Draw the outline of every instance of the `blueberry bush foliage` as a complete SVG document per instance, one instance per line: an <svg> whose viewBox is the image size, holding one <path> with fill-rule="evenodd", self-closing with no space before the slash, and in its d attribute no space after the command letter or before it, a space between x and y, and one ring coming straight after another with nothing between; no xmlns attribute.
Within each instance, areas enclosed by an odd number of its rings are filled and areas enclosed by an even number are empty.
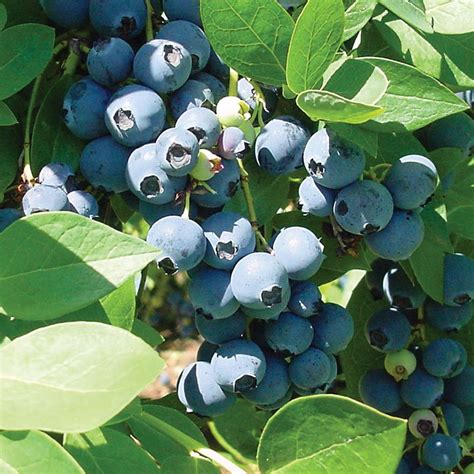
<svg viewBox="0 0 474 474"><path fill-rule="evenodd" d="M0 471L20 473L328 473L400 474L437 472L474 473L474 302L474 173L473 146L474 32L472 0L1 0L0 15ZM146 288L158 294L179 277L195 310L194 323L203 339L196 360L183 370L175 392L161 399L147 399L145 390L167 365L159 354L163 338L144 316Z"/></svg>

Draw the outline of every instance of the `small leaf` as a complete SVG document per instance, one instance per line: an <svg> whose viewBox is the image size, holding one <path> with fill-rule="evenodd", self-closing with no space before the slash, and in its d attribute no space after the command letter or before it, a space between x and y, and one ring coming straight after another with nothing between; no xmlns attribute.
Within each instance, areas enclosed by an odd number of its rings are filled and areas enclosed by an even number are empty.
<svg viewBox="0 0 474 474"><path fill-rule="evenodd" d="M364 27L370 19L377 4L377 0L345 0L344 4L348 5L345 14L345 20L343 37L343 41L350 39Z"/></svg>
<svg viewBox="0 0 474 474"><path fill-rule="evenodd" d="M406 434L406 421L388 416L351 399L335 395L316 395L293 400L277 412L269 421L263 432L258 453L258 464L262 473L293 473L312 472L320 474L345 474L349 471L356 473L375 474L395 472L401 456Z"/></svg>
<svg viewBox="0 0 474 474"><path fill-rule="evenodd" d="M298 93L312 89L318 88L323 73L331 63L341 43L344 26L344 9L341 0L309 0L298 18L291 40L288 55L288 60L286 72L287 84L293 92Z"/></svg>
<svg viewBox="0 0 474 474"><path fill-rule="evenodd" d="M18 167L18 162L22 149L22 142L21 129L19 126L7 127L9 128L0 127L0 148L1 152L0 167L0 198L16 177Z"/></svg>
<svg viewBox="0 0 474 474"><path fill-rule="evenodd" d="M294 25L293 21L287 13L276 1L260 0L207 0L201 3L201 16L207 36L216 52L223 60L227 64L242 75L250 77L261 82L277 86L281 86L285 81L286 57L290 40Z"/></svg>
<svg viewBox="0 0 474 474"><path fill-rule="evenodd" d="M37 76L42 72L51 58L54 45L55 34L55 30L47 26L36 24L24 24L8 28L0 33L0 100L12 95L21 90Z"/></svg>
<svg viewBox="0 0 474 474"><path fill-rule="evenodd" d="M433 32L433 28L427 18L425 11L425 7L422 0L406 0L402 1L398 0L378 0L380 4L381 4L408 24L422 31L429 33Z"/></svg>
<svg viewBox="0 0 474 474"><path fill-rule="evenodd" d="M377 158L378 152L378 136L377 134L364 129L356 125L352 125L341 123L332 123L327 126L337 133L343 138L355 144L360 147L370 155Z"/></svg>
<svg viewBox="0 0 474 474"><path fill-rule="evenodd" d="M139 271L158 255L158 251L144 242L114 230L105 225L72 213L53 213L34 214L16 222L0 234L0 304L8 314L20 319L41 320L52 319L76 310L83 308L119 287L129 278ZM21 255L21 265L18 265L17 255Z"/></svg>
<svg viewBox="0 0 474 474"><path fill-rule="evenodd" d="M221 471L211 463L204 459L181 456L174 456L167 458L161 467L160 473L164 474L189 473L198 474L219 474Z"/></svg>
<svg viewBox="0 0 474 474"><path fill-rule="evenodd" d="M0 101L0 127L3 126L9 126L14 125L18 123L18 121L15 115L8 105L3 102Z"/></svg>
<svg viewBox="0 0 474 474"><path fill-rule="evenodd" d="M139 319L134 319L133 324L131 331L133 334L140 338L149 345L154 348L160 345L165 340L158 331L148 324L144 322Z"/></svg>
<svg viewBox="0 0 474 474"><path fill-rule="evenodd" d="M472 0L424 0L426 15L429 21L432 22L434 31L447 35L457 35L474 31L472 19Z"/></svg>
<svg viewBox="0 0 474 474"><path fill-rule="evenodd" d="M158 376L164 365L157 353L137 337L122 329L100 323L78 322L58 324L36 330L11 342L0 349L2 364L0 368L0 379L2 386L0 393L0 428L9 430L36 429L57 432L85 432L99 427L119 412L144 388Z"/></svg>

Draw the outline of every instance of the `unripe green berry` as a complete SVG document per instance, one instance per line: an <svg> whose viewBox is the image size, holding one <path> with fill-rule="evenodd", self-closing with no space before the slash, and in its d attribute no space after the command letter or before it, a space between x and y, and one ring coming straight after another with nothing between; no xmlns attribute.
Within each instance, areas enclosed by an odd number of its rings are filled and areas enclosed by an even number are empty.
<svg viewBox="0 0 474 474"><path fill-rule="evenodd" d="M242 123L250 118L250 109L249 105L238 97L229 96L221 99L218 103L216 109L216 114L222 126L227 127L235 126L239 127Z"/></svg>
<svg viewBox="0 0 474 474"><path fill-rule="evenodd" d="M405 380L414 372L416 368L417 362L415 355L410 351L405 349L399 351L386 354L384 362L385 369L388 373L394 377L396 381Z"/></svg>
<svg viewBox="0 0 474 474"><path fill-rule="evenodd" d="M417 438L425 438L434 433L438 430L438 420L435 414L430 410L425 409L417 410L411 414L408 420L408 424L410 432Z"/></svg>
<svg viewBox="0 0 474 474"><path fill-rule="evenodd" d="M210 151L205 149L201 149L198 156L198 160L195 167L193 169L190 174L193 178L199 181L206 181L212 178L216 173L222 159Z"/></svg>
<svg viewBox="0 0 474 474"><path fill-rule="evenodd" d="M465 468L464 469L464 474L474 474L474 462L470 464Z"/></svg>

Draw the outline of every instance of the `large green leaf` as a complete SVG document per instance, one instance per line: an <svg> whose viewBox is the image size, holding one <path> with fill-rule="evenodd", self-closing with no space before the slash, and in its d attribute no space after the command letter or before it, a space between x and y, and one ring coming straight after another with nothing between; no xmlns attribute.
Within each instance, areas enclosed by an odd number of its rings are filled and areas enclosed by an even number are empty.
<svg viewBox="0 0 474 474"><path fill-rule="evenodd" d="M126 474L137 472L145 474L159 473L159 468L150 456L135 442L129 437L119 432L109 428L103 428L81 434L68 434L66 437L65 447L70 454L75 458L87 473L103 473Z"/></svg>
<svg viewBox="0 0 474 474"><path fill-rule="evenodd" d="M427 156L428 152L418 140L410 133L401 133L399 134L393 133L378 134L379 152L379 156L378 154L379 161L392 164L402 157L411 154L415 154Z"/></svg>
<svg viewBox="0 0 474 474"><path fill-rule="evenodd" d="M7 25L11 26L23 23L46 23L47 18L38 0L23 0L20 2L17 0L2 0L2 2L6 8L8 15Z"/></svg>
<svg viewBox="0 0 474 474"><path fill-rule="evenodd" d="M383 58L363 58L383 70L389 81L388 89L377 105L384 109L384 113L363 126L379 132L403 132L416 130L440 118L465 110L468 105L447 88L431 77L408 65L395 61Z"/></svg>
<svg viewBox="0 0 474 474"><path fill-rule="evenodd" d="M59 444L46 434L36 431L5 431L0 433L0 471L6 474L39 474L43 473L80 474L86 474L80 465Z"/></svg>
<svg viewBox="0 0 474 474"><path fill-rule="evenodd" d="M346 7L343 41L345 41L353 36L361 30L370 19L377 4L377 0L345 0L344 3Z"/></svg>
<svg viewBox="0 0 474 474"><path fill-rule="evenodd" d="M131 331L134 334L152 347L156 347L161 344L164 340L160 333L154 328L148 324L139 319L134 319L133 324Z"/></svg>
<svg viewBox="0 0 474 474"><path fill-rule="evenodd" d="M198 474L219 474L221 471L211 463L204 459L195 458L187 456L173 456L169 458L162 464L160 472L163 474L189 473Z"/></svg>
<svg viewBox="0 0 474 474"><path fill-rule="evenodd" d="M427 19L433 24L433 28L436 32L448 35L455 35L472 32L474 29L472 18L472 9L473 5L471 0L424 0Z"/></svg>
<svg viewBox="0 0 474 474"><path fill-rule="evenodd" d="M49 162L60 162L69 164L74 170L78 167L82 150L85 144L82 141L69 132L64 122L62 112L62 105L65 94L75 79L67 74L60 79L49 91L43 101L40 108L36 119L32 137L32 147L31 154L32 170L35 175L38 174L42 167Z"/></svg>
<svg viewBox="0 0 474 474"><path fill-rule="evenodd" d="M41 73L51 58L54 45L55 32L53 28L37 24L24 24L8 28L0 33L0 100L12 95L19 91Z"/></svg>
<svg viewBox="0 0 474 474"><path fill-rule="evenodd" d="M114 290L139 271L158 255L158 251L140 240L116 231L105 225L72 213L42 213L29 216L16 222L0 234L0 304L7 313L20 319L41 320L52 319L73 311L83 308ZM17 263L21 254L21 266Z"/></svg>
<svg viewBox="0 0 474 474"><path fill-rule="evenodd" d="M377 0L385 7L407 23L420 30L426 32L431 33L433 29L426 16L423 0L406 0L402 1L398 0Z"/></svg>
<svg viewBox="0 0 474 474"><path fill-rule="evenodd" d="M7 127L9 128L0 127L0 148L1 152L0 165L0 203L2 200L2 195L12 182L17 174L18 162L21 153L22 145L22 141L21 130L19 126Z"/></svg>
<svg viewBox="0 0 474 474"><path fill-rule="evenodd" d="M99 427L119 412L144 388L158 376L165 364L153 349L128 331L101 323L77 322L58 324L36 330L11 342L0 349L1 364L0 371L0 428L9 430L36 429L57 432L85 432Z"/></svg>
<svg viewBox="0 0 474 474"><path fill-rule="evenodd" d="M1 101L0 102L0 127L5 126L9 126L14 125L18 123L18 121L14 113L7 104Z"/></svg>
<svg viewBox="0 0 474 474"><path fill-rule="evenodd" d="M285 82L286 58L289 44L294 25L293 21L284 9L274 0L207 0L201 3L201 16L207 36L215 50L227 64L241 74L265 83L280 86Z"/></svg>
<svg viewBox="0 0 474 474"><path fill-rule="evenodd" d="M263 474L270 473L293 473L312 472L320 474L345 474L349 472L369 474L391 473L395 471L400 459L405 439L406 421L388 416L351 399L335 395L317 395L293 400L277 412L270 420L265 428L260 443L258 454L259 467Z"/></svg>
<svg viewBox="0 0 474 474"><path fill-rule="evenodd" d="M378 134L371 132L356 125L353 125L341 123L332 123L327 126L332 129L343 138L355 144L374 157L378 157L378 141L379 137Z"/></svg>
<svg viewBox="0 0 474 474"><path fill-rule="evenodd" d="M290 43L286 73L287 83L291 90L296 93L318 88L323 73L331 63L341 43L344 29L344 8L341 0L309 0L298 18Z"/></svg>
<svg viewBox="0 0 474 474"><path fill-rule="evenodd" d="M2 4L0 4L0 30L3 30L7 22L7 11L4 5Z"/></svg>

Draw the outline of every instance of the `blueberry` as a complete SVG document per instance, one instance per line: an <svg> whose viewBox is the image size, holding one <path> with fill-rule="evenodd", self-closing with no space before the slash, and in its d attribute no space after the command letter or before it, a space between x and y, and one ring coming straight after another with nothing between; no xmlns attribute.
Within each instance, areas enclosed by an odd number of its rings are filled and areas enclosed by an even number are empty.
<svg viewBox="0 0 474 474"><path fill-rule="evenodd" d="M165 13L167 18L171 21L178 20L185 20L193 23L201 27L200 8L200 0L163 0L163 9Z"/></svg>
<svg viewBox="0 0 474 474"><path fill-rule="evenodd" d="M304 126L297 120L288 116L282 116L269 121L261 131L256 141L255 148L255 155L258 165L269 173L274 175L290 173L303 165L303 151L309 139L310 135Z"/></svg>
<svg viewBox="0 0 474 474"><path fill-rule="evenodd" d="M159 39L155 39L145 44L138 50L133 63L133 68L134 74L138 81L157 92L165 94L175 91L184 85L189 78L192 67L192 61L190 53L180 44L169 40Z"/></svg>
<svg viewBox="0 0 474 474"><path fill-rule="evenodd" d="M197 361L201 361L210 363L213 355L218 348L219 346L215 344L213 344L205 340L202 343L199 347L196 358Z"/></svg>
<svg viewBox="0 0 474 474"><path fill-rule="evenodd" d="M408 344L411 333L411 327L409 321L403 313L393 308L378 311L367 320L365 331L366 338L370 345L375 349L382 352L392 352L401 350Z"/></svg>
<svg viewBox="0 0 474 474"><path fill-rule="evenodd" d="M239 127L227 127L221 133L218 142L219 153L221 157L229 160L238 158L243 159L250 149L250 143L246 140L244 132Z"/></svg>
<svg viewBox="0 0 474 474"><path fill-rule="evenodd" d="M442 305L429 298L425 306L425 316L426 322L435 328L442 331L451 332L457 331L468 324L472 317L474 311L474 307L472 302L463 306L454 307L446 305Z"/></svg>
<svg viewBox="0 0 474 474"><path fill-rule="evenodd" d="M371 263L371 270L366 273L366 282L369 290L375 300L379 300L384 297L383 286L383 280L385 275L395 264L391 261L378 258Z"/></svg>
<svg viewBox="0 0 474 474"><path fill-rule="evenodd" d="M244 392L256 387L263 380L266 369L266 360L264 354L261 350L254 342L241 339L237 339L223 344L215 353L212 358L211 363L213 369L218 383L224 390L231 392Z"/></svg>
<svg viewBox="0 0 474 474"><path fill-rule="evenodd" d="M409 155L401 158L392 165L383 183L388 189L392 195L394 203L397 208L406 210L415 209L426 204L433 194L436 188L438 179L438 174L435 165L428 158L418 155Z"/></svg>
<svg viewBox="0 0 474 474"><path fill-rule="evenodd" d="M394 207L392 197L386 188L382 185L374 181L366 180L358 181L344 188L338 193L334 203L334 216L339 225L345 230L353 234L362 235L369 235L377 232L385 228L389 223L393 215Z"/></svg>
<svg viewBox="0 0 474 474"><path fill-rule="evenodd" d="M232 271L231 284L232 290L237 300L244 306L255 309L261 309L270 308L282 302L282 296L288 289L289 285L287 272L281 263L273 256L267 253L257 252L246 256L239 261Z"/></svg>
<svg viewBox="0 0 474 474"><path fill-rule="evenodd" d="M193 75L193 80L199 81L207 85L211 91L213 95L214 99L216 103L218 102L227 95L227 87L218 79L212 75L206 72L199 72Z"/></svg>
<svg viewBox="0 0 474 474"><path fill-rule="evenodd" d="M464 429L465 423L465 419L464 415L462 411L459 407L454 404L450 403L442 403L440 407L441 407L442 411L448 430L450 436L456 437L456 438L460 436Z"/></svg>
<svg viewBox="0 0 474 474"><path fill-rule="evenodd" d="M192 57L193 71L200 71L205 67L209 59L211 47L205 34L200 27L193 23L183 20L176 20L162 26L156 35L156 38L174 41L177 43L181 44L188 50Z"/></svg>
<svg viewBox="0 0 474 474"><path fill-rule="evenodd" d="M331 303L320 304L318 312L311 320L314 330L314 335L312 345L317 348L323 350L328 353L335 354L340 352L345 349L351 340L354 334L354 325L352 317L346 309L339 305Z"/></svg>
<svg viewBox="0 0 474 474"><path fill-rule="evenodd" d="M195 317L195 324L201 336L207 341L213 344L222 344L229 341L240 338L244 334L246 327L246 320L245 315L240 311L238 311L230 316L223 319L210 319L201 313L198 312Z"/></svg>
<svg viewBox="0 0 474 474"><path fill-rule="evenodd" d="M69 164L64 163L53 162L55 163L50 163L44 166L40 171L38 178L39 183L55 187L60 187L64 190L69 179L74 175L73 171Z"/></svg>
<svg viewBox="0 0 474 474"><path fill-rule="evenodd" d="M443 379L431 375L421 368L417 368L408 378L401 383L401 388L400 392L403 400L406 404L413 408L419 409L423 408L427 409L436 405L443 395L444 389Z"/></svg>
<svg viewBox="0 0 474 474"><path fill-rule="evenodd" d="M381 231L366 236L365 241L368 247L373 253L379 257L390 260L397 261L408 259L422 243L424 236L425 229L423 220L418 213L411 211L406 211L395 209L392 218L386 227Z"/></svg>
<svg viewBox="0 0 474 474"><path fill-rule="evenodd" d="M48 17L54 22L60 26L67 29L71 29L84 27L89 22L89 0L40 0L40 4Z"/></svg>
<svg viewBox="0 0 474 474"><path fill-rule="evenodd" d="M277 319L278 317L287 307L291 294L290 288L288 288L281 294L281 302L276 304L269 308L261 309L255 309L242 306L242 311L250 318L258 320L268 320Z"/></svg>
<svg viewBox="0 0 474 474"><path fill-rule="evenodd" d="M438 431L438 419L434 412L430 410L426 409L421 409L413 412L410 416L408 420L408 426L411 434L417 438L425 438Z"/></svg>
<svg viewBox="0 0 474 474"><path fill-rule="evenodd" d="M400 461L400 462L395 473L396 474L410 474L411 472L409 465L405 459L403 457Z"/></svg>
<svg viewBox="0 0 474 474"><path fill-rule="evenodd" d="M87 68L90 75L96 82L104 86L109 87L127 79L130 75L132 71L134 56L134 52L131 46L125 41L119 38L104 38L94 42L93 46L89 52L87 58Z"/></svg>
<svg viewBox="0 0 474 474"><path fill-rule="evenodd" d="M276 403L286 395L291 385L288 368L288 363L281 357L269 354L265 354L266 364L266 368L265 375L260 383L254 388L243 393L243 397L255 404L269 405Z"/></svg>
<svg viewBox="0 0 474 474"><path fill-rule="evenodd" d="M25 215L41 212L56 211L64 211L69 210L69 205L66 194L62 189L42 184L30 188L32 189L27 191L22 200L23 211Z"/></svg>
<svg viewBox="0 0 474 474"><path fill-rule="evenodd" d="M384 359L384 365L385 369L397 382L403 379L407 379L415 370L417 365L417 359L415 355L411 351L406 349L402 349L402 350L394 352L387 353Z"/></svg>
<svg viewBox="0 0 474 474"><path fill-rule="evenodd" d="M241 78L238 82L238 96L247 103L252 111L257 107L257 98L255 89L249 80L245 78ZM265 107L263 111L263 120L268 121L276 110L278 98L274 90L266 87L261 87L261 89L265 103Z"/></svg>
<svg viewBox="0 0 474 474"><path fill-rule="evenodd" d="M452 306L462 306L470 303L474 296L474 260L464 255L458 253L446 255L444 261L444 304Z"/></svg>
<svg viewBox="0 0 474 474"><path fill-rule="evenodd" d="M442 434L436 433L428 437L424 443L422 448L421 455L422 461L427 465L437 471L450 471L460 462L462 455L458 440L452 437Z"/></svg>
<svg viewBox="0 0 474 474"><path fill-rule="evenodd" d="M229 79L229 68L216 52L211 48L209 60L206 69L210 73L224 82L227 83Z"/></svg>
<svg viewBox="0 0 474 474"><path fill-rule="evenodd" d="M310 346L312 342L314 333L311 322L307 319L295 315L289 312L282 312L277 320L267 322L265 329L265 337L268 345L273 351L278 352L285 357L299 354L307 350Z"/></svg>
<svg viewBox="0 0 474 474"><path fill-rule="evenodd" d="M80 165L81 172L88 182L92 184L94 187L101 188L107 191L118 193L122 192L128 189L125 174L128 159L132 150L119 144L111 137L107 136L95 140L89 143L84 149L81 156Z"/></svg>
<svg viewBox="0 0 474 474"><path fill-rule="evenodd" d="M387 271L383 279L383 289L385 296L391 305L404 310L416 309L423 305L426 298L426 295L418 283L413 284L401 267L396 267Z"/></svg>
<svg viewBox="0 0 474 474"><path fill-rule="evenodd" d="M207 108L197 107L188 110L180 116L176 123L176 128L180 128L188 130L194 134L198 140L200 147L207 149L213 148L217 143L221 129L218 119L215 113Z"/></svg>
<svg viewBox="0 0 474 474"><path fill-rule="evenodd" d="M436 471L427 466L422 465L420 466L419 466L412 471L410 471L410 474L436 474L439 472L437 471Z"/></svg>
<svg viewBox="0 0 474 474"><path fill-rule="evenodd" d="M309 279L319 270L325 257L323 252L324 248L319 239L309 230L305 228L294 226L282 230L277 236L274 242L273 247L274 253L276 257L283 265L287 271L289 278L300 281Z"/></svg>
<svg viewBox="0 0 474 474"><path fill-rule="evenodd" d="M462 408L474 404L474 367L467 365L461 373L453 378L446 380L446 386L445 397L446 401L453 403Z"/></svg>
<svg viewBox="0 0 474 474"><path fill-rule="evenodd" d="M118 90L112 97L106 109L105 116L106 125L111 135L120 143L126 146L135 147L143 145L156 139L163 129L165 123L166 113L166 108L164 103L160 96L152 90L146 87L138 85L128 85Z"/></svg>
<svg viewBox="0 0 474 474"><path fill-rule="evenodd" d="M148 243L160 249L161 253L156 260L159 267L169 274L173 274L179 271L186 271L195 267L200 263L204 256L206 245L205 237L201 228L197 223L185 218L174 216L169 216L161 219L151 226L147 238Z"/></svg>
<svg viewBox="0 0 474 474"><path fill-rule="evenodd" d="M77 213L85 217L91 218L98 217L99 213L99 207L97 201L93 195L87 192L78 190L80 191L73 191L67 194L67 198L69 202L71 209Z"/></svg>
<svg viewBox="0 0 474 474"><path fill-rule="evenodd" d="M322 304L321 297L321 293L318 287L313 283L309 281L303 281L292 284L291 291L291 297L288 303L288 307L290 311L298 316L307 318L315 316L319 311Z"/></svg>
<svg viewBox="0 0 474 474"><path fill-rule="evenodd" d="M311 177L320 185L333 189L340 189L356 181L360 176L364 170L366 160L363 150L357 146L342 139L334 132L328 129L322 129L313 135L308 142L305 148L303 157L305 166Z"/></svg>
<svg viewBox="0 0 474 474"><path fill-rule="evenodd" d="M169 176L181 177L185 176L193 170L197 163L198 159L199 147L197 139L192 133L184 129L176 128L170 128L161 133L156 142L156 154L162 168Z"/></svg>
<svg viewBox="0 0 474 474"><path fill-rule="evenodd" d="M11 208L3 208L5 209L0 209L0 232L4 231L7 227L14 223L17 220L21 218L23 214L19 211L15 209Z"/></svg>
<svg viewBox="0 0 474 474"><path fill-rule="evenodd" d="M104 119L104 115L106 108L111 96L111 92L91 79L86 77L73 84L66 94L63 103L63 108L64 120L71 133L83 140L91 140L107 134L107 128Z"/></svg>
<svg viewBox="0 0 474 474"><path fill-rule="evenodd" d="M145 27L147 14L146 6L144 0L90 0L89 14L91 23L94 28L101 36L108 37L134 38L141 34Z"/></svg>
<svg viewBox="0 0 474 474"><path fill-rule="evenodd" d="M214 416L223 413L235 403L236 397L232 394L224 392L217 382L212 368L210 364L202 361L198 361L187 366L183 371L178 381L177 388L178 397L181 403L186 406L188 410L203 416Z"/></svg>
<svg viewBox="0 0 474 474"><path fill-rule="evenodd" d="M424 350L422 356L424 369L429 373L437 377L450 378L460 374L464 368L467 362L467 356L466 351L460 343L452 339L446 338L440 338L432 341Z"/></svg>
<svg viewBox="0 0 474 474"><path fill-rule="evenodd" d="M188 110L201 107L208 107L214 104L214 98L211 89L205 84L199 81L193 80L188 80L182 87L172 94L170 101L170 109L173 117L177 120L184 113Z"/></svg>
<svg viewBox="0 0 474 474"><path fill-rule="evenodd" d="M400 409L403 403L400 394L400 388L393 378L382 369L374 369L366 373L359 381L359 390L361 398L363 402L385 413L393 413Z"/></svg>
<svg viewBox="0 0 474 474"><path fill-rule="evenodd" d="M311 176L304 179L299 188L299 202L302 212L306 214L311 214L320 217L327 217L331 215L336 195L335 191L333 190L317 184Z"/></svg>
<svg viewBox="0 0 474 474"><path fill-rule="evenodd" d="M202 226L207 242L206 254L203 260L209 265L218 269L231 270L240 259L254 251L256 242L254 231L250 223L247 219L236 213L232 212L218 212L205 220Z"/></svg>
<svg viewBox="0 0 474 474"><path fill-rule="evenodd" d="M273 411L277 410L285 405L292 399L293 394L293 390L291 387L284 396L277 401L273 403L269 404L260 404L256 406L258 409L266 411Z"/></svg>
<svg viewBox="0 0 474 474"><path fill-rule="evenodd" d="M279 2L285 9L289 10L293 10L306 3L306 0L278 0L278 4Z"/></svg>
<svg viewBox="0 0 474 474"><path fill-rule="evenodd" d="M234 314L240 306L232 292L230 282L230 274L224 271L208 267L204 267L193 274L189 286L189 298L197 313L202 315L209 319L222 319L227 318Z"/></svg>
<svg viewBox="0 0 474 474"><path fill-rule="evenodd" d="M331 364L327 355L321 350L311 347L304 352L292 358L289 367L289 373L292 383L298 387L304 389L310 389L320 387L329 381L331 373Z"/></svg>
<svg viewBox="0 0 474 474"><path fill-rule="evenodd" d="M179 202L173 201L161 205L157 205L140 200L139 203L139 211L142 216L147 223L151 225L159 220L164 217L171 216L180 216L183 214L185 206L184 205L184 201Z"/></svg>

